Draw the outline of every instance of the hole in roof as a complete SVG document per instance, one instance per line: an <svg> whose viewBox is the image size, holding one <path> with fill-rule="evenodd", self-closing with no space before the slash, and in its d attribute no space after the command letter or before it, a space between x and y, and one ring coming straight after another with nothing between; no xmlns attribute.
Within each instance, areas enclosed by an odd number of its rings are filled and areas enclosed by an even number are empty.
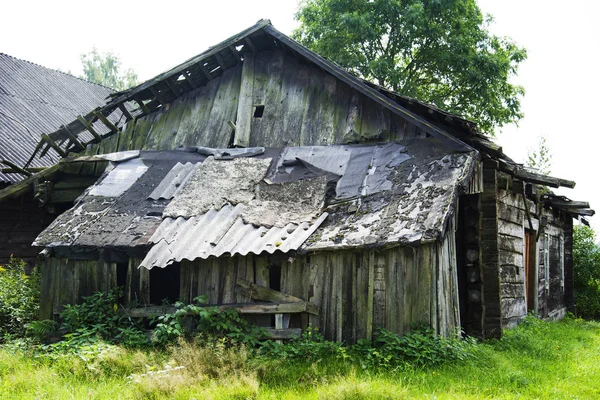
<svg viewBox="0 0 600 400"><path fill-rule="evenodd" d="M235 47L238 52L240 52L244 47L243 43L242 45L239 45Z"/></svg>
<svg viewBox="0 0 600 400"><path fill-rule="evenodd" d="M178 81L186 80L185 79L185 78L183 74L179 76L177 80Z"/></svg>
<svg viewBox="0 0 600 400"><path fill-rule="evenodd" d="M254 117L257 118L262 118L264 111L265 106L263 105L256 105L254 111Z"/></svg>

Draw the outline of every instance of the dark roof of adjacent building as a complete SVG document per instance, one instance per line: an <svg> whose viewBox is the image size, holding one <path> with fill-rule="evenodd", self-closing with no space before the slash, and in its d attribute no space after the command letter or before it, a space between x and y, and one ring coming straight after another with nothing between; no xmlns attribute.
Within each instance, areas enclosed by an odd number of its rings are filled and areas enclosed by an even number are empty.
<svg viewBox="0 0 600 400"><path fill-rule="evenodd" d="M453 214L455 202L461 188L467 188L477 153L447 149L434 139L417 143L409 141L369 145L343 145L278 148L223 149L189 148L185 151L142 151L139 156L121 157L76 203L74 207L57 218L38 238L35 244L74 258L81 254L102 250L106 259L111 251L146 255L141 265L149 268L166 266L174 262L211 257L297 251L310 251L370 247L384 247L434 241L444 236L448 220Z"/></svg>
<svg viewBox="0 0 600 400"><path fill-rule="evenodd" d="M22 167L34 152L42 134L47 134L72 121L79 115L104 104L108 95L114 91L106 87L88 82L65 73L47 68L0 53L0 162L6 160ZM41 167L53 165L59 158L57 153L51 152L43 159L37 158L31 162L30 167ZM23 179L22 175L12 173L8 174L0 172L0 183L14 183Z"/></svg>

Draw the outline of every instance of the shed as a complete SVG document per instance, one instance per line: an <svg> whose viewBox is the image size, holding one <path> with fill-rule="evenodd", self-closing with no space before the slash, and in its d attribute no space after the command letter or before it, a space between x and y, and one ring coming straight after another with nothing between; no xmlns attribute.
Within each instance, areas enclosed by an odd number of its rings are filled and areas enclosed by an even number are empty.
<svg viewBox="0 0 600 400"><path fill-rule="evenodd" d="M370 336L378 326L402 333L414 322L427 322L440 334L450 334L461 329L474 336L497 337L532 311L545 318L560 317L573 308L572 275L572 219L593 215L589 204L538 191L539 186L573 187L575 182L543 175L515 163L498 146L477 131L476 124L355 77L283 35L265 20L135 88L116 94L105 105L65 125L75 139L91 133L95 141L82 141L86 154L74 155L79 146L62 128L50 133L40 148L64 153L58 169L81 165L81 171L102 171L108 159L111 166L74 206L38 237L36 244L44 246L42 317L54 317L66 303L79 301L82 295L120 285L127 287L125 303L158 304L161 296L189 300L199 293L208 295L211 303L238 308L243 313L277 315L256 321L290 329L305 326L309 321L320 326L327 338L350 342ZM99 135L89 122L100 120L108 129ZM136 312L158 312L150 306Z"/></svg>

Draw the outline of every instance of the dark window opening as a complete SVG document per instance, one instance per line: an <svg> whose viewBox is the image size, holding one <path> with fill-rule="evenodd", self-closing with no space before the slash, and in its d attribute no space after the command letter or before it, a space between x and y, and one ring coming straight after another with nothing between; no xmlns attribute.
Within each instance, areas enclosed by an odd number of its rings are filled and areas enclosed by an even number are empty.
<svg viewBox="0 0 600 400"><path fill-rule="evenodd" d="M263 105L257 105L256 107L255 105L254 116L256 118L262 118L264 111L265 106Z"/></svg>
<svg viewBox="0 0 600 400"><path fill-rule="evenodd" d="M281 290L281 265L270 265L269 270L269 287L274 290L279 291Z"/></svg>
<svg viewBox="0 0 600 400"><path fill-rule="evenodd" d="M127 285L128 262L121 263L116 263L117 287L123 289L122 295L119 299L119 303L123 304L125 300L125 295L124 291L127 290L126 283Z"/></svg>
<svg viewBox="0 0 600 400"><path fill-rule="evenodd" d="M180 291L180 266L179 262L164 268L155 267L151 269L149 278L150 282L150 301L152 304L159 305L166 303L171 304L179 300Z"/></svg>

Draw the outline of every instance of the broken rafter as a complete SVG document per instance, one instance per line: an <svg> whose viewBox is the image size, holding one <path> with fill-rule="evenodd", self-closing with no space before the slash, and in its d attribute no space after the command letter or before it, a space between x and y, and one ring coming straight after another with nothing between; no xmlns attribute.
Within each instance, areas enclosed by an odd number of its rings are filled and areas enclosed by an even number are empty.
<svg viewBox="0 0 600 400"><path fill-rule="evenodd" d="M46 134L42 134L41 136L42 140L43 140L51 147L62 157L66 157L67 153L53 140ZM44 151L43 154L45 154Z"/></svg>
<svg viewBox="0 0 600 400"><path fill-rule="evenodd" d="M38 152L42 147L44 143L44 142L40 140L38 143L31 156L26 163L25 162L24 168L27 168L31 163L37 154Z"/></svg>
<svg viewBox="0 0 600 400"><path fill-rule="evenodd" d="M123 103L122 103L118 105L118 107L125 116L127 121L133 120L133 116L131 114L127 109Z"/></svg>
<svg viewBox="0 0 600 400"><path fill-rule="evenodd" d="M93 113L94 116L101 120L104 125L112 132L117 132L118 128L111 122L107 119L107 118L102 112L98 110L94 110Z"/></svg>
<svg viewBox="0 0 600 400"><path fill-rule="evenodd" d="M98 132L93 128L92 123L85 118L80 115L78 117L77 115L77 120L81 122L84 126L92 135L99 142L102 138Z"/></svg>
<svg viewBox="0 0 600 400"><path fill-rule="evenodd" d="M79 141L78 137L74 134L64 125L60 128L62 132L67 135L73 145L81 150L85 150L86 146L82 143Z"/></svg>

